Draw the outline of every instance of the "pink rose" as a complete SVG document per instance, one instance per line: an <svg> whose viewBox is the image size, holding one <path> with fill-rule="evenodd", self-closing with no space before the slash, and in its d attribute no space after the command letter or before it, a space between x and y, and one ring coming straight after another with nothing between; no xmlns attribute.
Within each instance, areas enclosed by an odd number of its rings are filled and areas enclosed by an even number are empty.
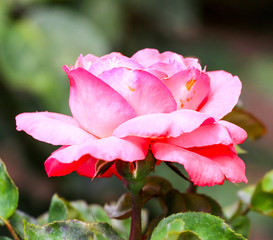
<svg viewBox="0 0 273 240"><path fill-rule="evenodd" d="M143 49L129 58L119 53L113 53L100 57L89 54L85 58L81 55L74 66L63 66L71 85L69 104L73 117L60 114L47 112L23 113L16 117L17 130L22 130L39 140L55 145L63 145L59 149L52 153L45 163L45 168L48 176L59 176L68 174L74 171L83 176L93 177L95 173L95 166L98 160L111 161L118 159L129 162L145 159L150 148L156 159L164 161L177 162L184 166L194 184L201 186L210 186L223 183L226 178L232 182L247 182L244 162L237 156L234 146L243 142L248 137L244 130L233 124L220 119L232 110L238 100L241 90L241 83L238 77L223 71L205 72L195 58L185 58L173 52L160 53L154 49ZM114 165L102 176L110 176L116 174Z"/></svg>

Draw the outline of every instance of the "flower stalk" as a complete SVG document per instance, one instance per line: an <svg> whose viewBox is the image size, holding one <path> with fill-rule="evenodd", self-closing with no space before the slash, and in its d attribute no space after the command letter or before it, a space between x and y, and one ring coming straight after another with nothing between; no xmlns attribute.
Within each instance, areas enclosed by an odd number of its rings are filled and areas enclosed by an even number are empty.
<svg viewBox="0 0 273 240"><path fill-rule="evenodd" d="M2 220L10 233L12 236L14 240L20 240L20 239L11 225L8 220L5 219L0 216L0 220Z"/></svg>
<svg viewBox="0 0 273 240"><path fill-rule="evenodd" d="M137 192L139 193L134 192L136 193L130 192L130 193L132 205L131 225L130 236L129 240L140 240L142 237L142 230L141 225L142 227L141 220L141 210L142 206L141 199L141 191Z"/></svg>
<svg viewBox="0 0 273 240"><path fill-rule="evenodd" d="M146 181L146 177L153 171L155 166L156 160L150 151L147 155L145 159L146 160L129 163L123 161L117 160L115 163L117 171L122 177L122 180L125 187L130 194L131 198L131 204L132 208L131 215L131 225L130 236L129 240L139 240L142 238L141 219L141 210L142 206L141 191L144 186Z"/></svg>

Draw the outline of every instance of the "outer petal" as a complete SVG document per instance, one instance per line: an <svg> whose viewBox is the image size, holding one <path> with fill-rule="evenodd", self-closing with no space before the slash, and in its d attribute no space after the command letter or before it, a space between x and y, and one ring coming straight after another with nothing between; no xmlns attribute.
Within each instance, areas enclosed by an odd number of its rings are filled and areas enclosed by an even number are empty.
<svg viewBox="0 0 273 240"><path fill-rule="evenodd" d="M167 143L179 146L185 148L201 147L205 146L218 145L220 144L225 145L230 145L234 143L226 127L218 123L213 123L215 124L201 126L193 131L189 133L185 133L180 136L176 138L170 138L166 140L166 144Z"/></svg>
<svg viewBox="0 0 273 240"><path fill-rule="evenodd" d="M141 50L134 54L131 58L135 60L141 64L145 67L149 67L154 64L159 62L163 62L168 64L172 64L175 61L180 63L182 68L184 68L185 70L186 67L183 61L184 58L181 55L168 51L161 53L156 49L151 49L148 48Z"/></svg>
<svg viewBox="0 0 273 240"><path fill-rule="evenodd" d="M226 127L229 132L230 135L233 140L233 142L236 146L236 144L240 144L244 142L247 137L247 132L245 130L238 126L232 123L222 120L218 122L220 123L220 124Z"/></svg>
<svg viewBox="0 0 273 240"><path fill-rule="evenodd" d="M159 56L160 54L158 50L157 49L153 49L145 48L147 49L143 49L135 53L131 58L138 62L145 67L148 67L153 64L159 61Z"/></svg>
<svg viewBox="0 0 273 240"><path fill-rule="evenodd" d="M38 112L34 113L25 113L19 114L16 118L17 131L24 131L28 134L32 136L37 140L42 141L55 145L67 145L80 144L86 141L93 140L97 138L82 129L81 129L77 121L72 117L56 113L42 112Z"/></svg>
<svg viewBox="0 0 273 240"><path fill-rule="evenodd" d="M71 173L77 169L89 159L89 156L85 155L78 159L78 161L73 161L63 162L57 161L59 160L54 157L58 152L66 151L67 148L70 148L68 147L62 147L52 153L50 157L44 162L46 172L49 177L54 176L63 176Z"/></svg>
<svg viewBox="0 0 273 240"><path fill-rule="evenodd" d="M187 67L194 67L199 70L201 71L202 69L198 59L196 58L186 57L188 58L184 58L184 63L186 66Z"/></svg>
<svg viewBox="0 0 273 240"><path fill-rule="evenodd" d="M134 118L122 124L116 128L113 134L118 137L135 136L152 138L165 137L177 137L184 133L190 132L202 125L211 124L215 121L214 119L205 114L190 110L179 110L168 114L164 113L159 113L146 115Z"/></svg>
<svg viewBox="0 0 273 240"><path fill-rule="evenodd" d="M178 109L187 109L198 110L208 98L210 91L210 80L208 76L204 73L194 68L190 68L180 72L172 76L171 78L163 80L163 82L171 91L177 103Z"/></svg>
<svg viewBox="0 0 273 240"><path fill-rule="evenodd" d="M147 72L140 70L129 70L126 68L115 68L105 72L99 76L103 80L110 86L122 95L133 108L138 115L142 115L152 113L163 112L168 113L176 110L176 103L170 91L158 78Z"/></svg>
<svg viewBox="0 0 273 240"><path fill-rule="evenodd" d="M91 54L87 54L87 55L83 57L82 53L77 60L75 64L75 66L71 66L70 70L75 69L80 67L86 69L84 70L88 70L93 63L100 58L96 56Z"/></svg>
<svg viewBox="0 0 273 240"><path fill-rule="evenodd" d="M207 101L200 110L200 112L203 112L218 118L220 119L224 116L230 112L237 103L240 95L242 86L241 82L237 76L232 76L231 74L224 71L215 71L213 72L207 72L211 80L211 91L208 97Z"/></svg>
<svg viewBox="0 0 273 240"><path fill-rule="evenodd" d="M70 93L70 108L74 117L85 130L99 137L103 137L110 136L115 128L122 123L136 116L135 112L122 96L115 91L108 85L87 71L81 68L70 71L67 71L70 81L71 88Z"/></svg>
<svg viewBox="0 0 273 240"><path fill-rule="evenodd" d="M91 141L85 144L68 146L69 147L64 147L52 153L50 157L46 161L46 170L50 176L52 171L54 171L54 176L57 176L60 166L60 174L64 175L77 169L82 172L82 169L78 169L85 161L90 160L90 157L107 161L112 161L118 159L130 162L145 159L148 149L149 145L149 141L140 138L132 137L124 139L120 139L112 136L107 138ZM67 166L64 170L63 166ZM80 161L80 164L76 163Z"/></svg>
<svg viewBox="0 0 273 240"><path fill-rule="evenodd" d="M134 60L124 56L119 56L116 54L114 55L107 55L107 57L103 57L98 60L93 64L91 66L89 70L90 72L96 76L97 76L104 72L114 68L125 67L131 69L144 69L142 68L144 67Z"/></svg>
<svg viewBox="0 0 273 240"><path fill-rule="evenodd" d="M225 178L234 183L243 182L247 183L247 180L245 176L245 166L242 160L231 150L227 147L222 146L218 146L207 148L196 148L191 151L172 145L167 144L163 143L157 143L152 146L152 150L155 157L160 160L167 161L176 162L182 164L185 168L194 184L200 186L212 186L216 184L223 184Z"/></svg>

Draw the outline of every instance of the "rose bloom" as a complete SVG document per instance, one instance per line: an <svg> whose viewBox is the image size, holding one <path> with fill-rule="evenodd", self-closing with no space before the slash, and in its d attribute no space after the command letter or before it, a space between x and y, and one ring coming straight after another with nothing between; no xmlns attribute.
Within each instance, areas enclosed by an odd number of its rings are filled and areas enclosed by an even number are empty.
<svg viewBox="0 0 273 240"><path fill-rule="evenodd" d="M94 177L96 170L96 164L99 159L109 162L119 159L128 162L132 162L145 159L148 151L152 151L154 157L158 160L178 163L183 165L193 183L200 186L210 186L223 183L226 179L234 183L247 181L245 174L245 166L242 160L238 157L234 146L243 142L247 136L246 132L240 127L221 119L232 110L238 101L241 90L241 83L238 77L224 71L217 71L209 72L202 69L197 58L187 58L172 52L159 53L157 49L144 49L137 52L130 58L116 52L100 57L89 54L78 58L74 66L63 66L64 70L68 76L70 84L70 97L69 101L72 117L56 113L45 112L25 113L19 114L16 118L17 130L22 130L36 139L55 145L62 145L45 162L45 168L48 176L62 176L75 171L79 174L88 177ZM102 176L110 176L116 173L114 164Z"/></svg>

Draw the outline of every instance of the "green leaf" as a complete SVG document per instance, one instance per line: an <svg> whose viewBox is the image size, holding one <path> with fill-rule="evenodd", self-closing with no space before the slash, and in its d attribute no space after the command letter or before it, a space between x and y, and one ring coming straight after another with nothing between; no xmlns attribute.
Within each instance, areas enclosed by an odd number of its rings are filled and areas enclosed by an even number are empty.
<svg viewBox="0 0 273 240"><path fill-rule="evenodd" d="M180 232L176 232L174 231L168 232L167 236L163 239L166 240L201 240L201 238L195 233L189 230L185 230L187 231Z"/></svg>
<svg viewBox="0 0 273 240"><path fill-rule="evenodd" d="M128 218L130 216L131 212L131 198L129 193L125 193L119 198L117 202L113 202L104 206L104 208L106 211L109 217L109 218L124 219Z"/></svg>
<svg viewBox="0 0 273 240"><path fill-rule="evenodd" d="M5 166L1 159L0 160L0 217L7 220L15 211L17 207L18 201L18 190L17 188L8 174Z"/></svg>
<svg viewBox="0 0 273 240"><path fill-rule="evenodd" d="M146 185L154 185L160 188L160 194L165 194L170 190L173 188L171 183L169 181L162 177L156 176L149 176L147 177L146 178Z"/></svg>
<svg viewBox="0 0 273 240"><path fill-rule="evenodd" d="M201 196L207 200L205 201L208 201L211 207L211 211L210 212L211 214L219 217L224 218L224 216L222 208L218 202L212 198L206 195L202 194L197 194L200 196Z"/></svg>
<svg viewBox="0 0 273 240"><path fill-rule="evenodd" d="M15 210L17 211L10 217L9 221L13 228L19 236L23 239L24 239L24 221L29 222L27 223L37 224L37 222L34 218L19 210Z"/></svg>
<svg viewBox="0 0 273 240"><path fill-rule="evenodd" d="M195 233L189 230L186 230L179 234L179 237L175 240L201 240L201 238Z"/></svg>
<svg viewBox="0 0 273 240"><path fill-rule="evenodd" d="M251 201L251 210L256 211L264 215L268 216L273 217L273 170L272 170L265 174L265 175L258 183L252 196Z"/></svg>
<svg viewBox="0 0 273 240"><path fill-rule="evenodd" d="M224 210L224 215L227 220L231 219L235 216L240 215L242 212L243 206L243 202L239 201L236 202L230 205L225 207Z"/></svg>
<svg viewBox="0 0 273 240"><path fill-rule="evenodd" d="M56 194L54 194L54 195L52 198L49 210L48 221L49 222L65 220L69 219L68 218L68 209L66 205L65 200L61 198Z"/></svg>
<svg viewBox="0 0 273 240"><path fill-rule="evenodd" d="M184 231L185 227L185 222L181 219L174 219L174 220L169 222L163 226L161 226L160 233L159 235L155 237L154 234L158 227L155 230L152 235L151 240L154 239L159 239L158 237L160 236L160 239L164 239L164 240L171 239L177 239L178 236L179 238L180 233L182 233Z"/></svg>
<svg viewBox="0 0 273 240"><path fill-rule="evenodd" d="M182 194L178 191L174 189L172 189L164 196L163 200L168 210L167 211L167 215L170 215L174 213L183 212L187 211L186 204L183 194Z"/></svg>
<svg viewBox="0 0 273 240"><path fill-rule="evenodd" d="M185 193L187 194L182 194L184 199L186 203L186 210L189 211L199 212L210 213L217 216L222 217L223 217L223 213L220 205L213 199L203 194L189 193Z"/></svg>
<svg viewBox="0 0 273 240"><path fill-rule="evenodd" d="M238 195L241 201L246 204L249 205L251 201L251 199L253 195L256 188L256 185L252 185L248 186L244 188L239 191L238 190Z"/></svg>
<svg viewBox="0 0 273 240"><path fill-rule="evenodd" d="M0 236L0 240L13 240L11 238L3 236Z"/></svg>
<svg viewBox="0 0 273 240"><path fill-rule="evenodd" d="M164 238L170 231L178 231L182 232L186 230L189 230L197 234L200 239L205 240L209 240L213 239L222 240L246 240L243 236L234 232L223 220L215 216L204 213L200 213L189 212L185 213L181 213L172 215L162 220L159 224L154 231L152 235L151 240L160 240Z"/></svg>
<svg viewBox="0 0 273 240"><path fill-rule="evenodd" d="M256 139L262 136L266 133L266 129L263 123L253 115L250 113L240 108L236 107L232 110L232 112L225 116L224 119L225 120L233 123L241 127L247 131L248 135L248 137L252 139Z"/></svg>
<svg viewBox="0 0 273 240"><path fill-rule="evenodd" d="M88 205L85 201L79 200L78 201L74 201L70 202L71 206L77 211L79 215L78 219L87 222L105 222L110 223L109 216L108 218L107 214L102 206L95 204Z"/></svg>
<svg viewBox="0 0 273 240"><path fill-rule="evenodd" d="M41 215L37 217L37 223L40 225L44 225L48 223L48 212L47 212L45 213L44 213Z"/></svg>
<svg viewBox="0 0 273 240"><path fill-rule="evenodd" d="M273 193L273 170L269 171L268 173L266 173L261 182L263 191Z"/></svg>
<svg viewBox="0 0 273 240"><path fill-rule="evenodd" d="M198 194L190 193L186 193L188 194L182 194L183 198L184 198L186 203L186 207L187 211L202 212L207 213L211 213L212 209L211 205L210 205L209 201L206 200L206 198Z"/></svg>
<svg viewBox="0 0 273 240"><path fill-rule="evenodd" d="M168 209L167 214L168 215L170 215L175 213L191 211L198 212L210 213L217 216L222 217L223 217L223 213L220 205L214 200L206 195L193 193L181 193L178 191L174 189L172 189L166 194L165 195L162 199Z"/></svg>
<svg viewBox="0 0 273 240"><path fill-rule="evenodd" d="M256 189L256 190L253 195L251 201L251 210L253 210L265 215L272 217L273 217L273 195L272 193L264 192L262 189L261 184L259 184Z"/></svg>
<svg viewBox="0 0 273 240"><path fill-rule="evenodd" d="M25 222L25 239L28 240L64 240L62 239L71 240L79 239L84 240L91 240L95 239L104 240L123 240L112 228L109 224L105 223L86 223L76 220L71 220L67 221L61 221L52 223L44 226L34 225Z"/></svg>
<svg viewBox="0 0 273 240"><path fill-rule="evenodd" d="M232 228L236 233L240 233L241 234L246 238L248 238L250 230L250 221L248 217L244 216L236 216L231 220L230 224Z"/></svg>

